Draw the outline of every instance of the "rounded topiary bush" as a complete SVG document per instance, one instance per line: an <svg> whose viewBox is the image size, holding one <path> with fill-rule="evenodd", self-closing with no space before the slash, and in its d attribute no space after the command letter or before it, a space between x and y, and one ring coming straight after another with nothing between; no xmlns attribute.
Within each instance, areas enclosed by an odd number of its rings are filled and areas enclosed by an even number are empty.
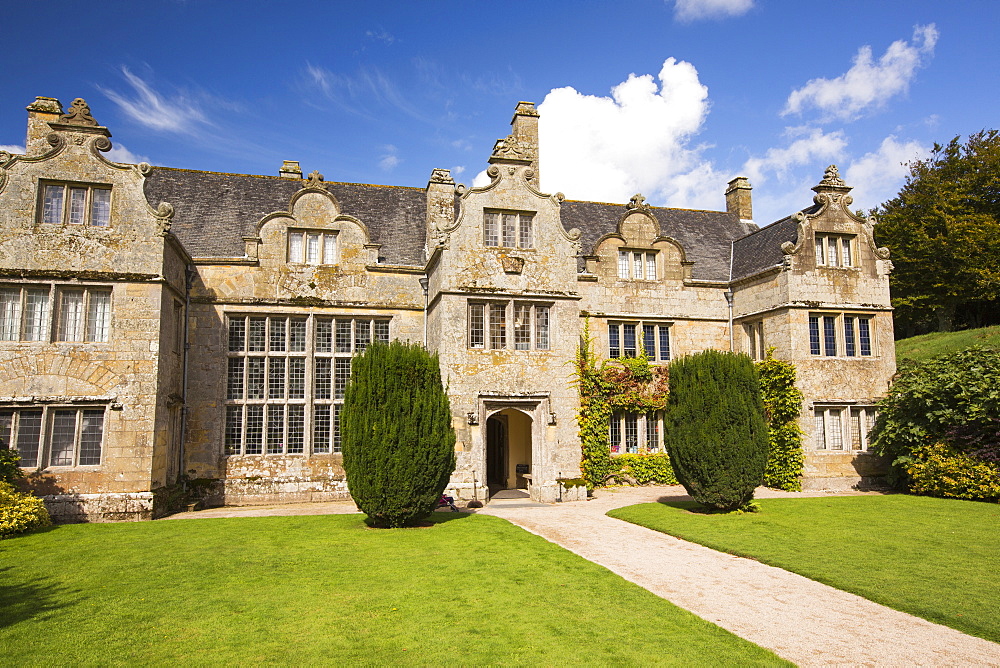
<svg viewBox="0 0 1000 668"><path fill-rule="evenodd" d="M768 438L757 372L749 356L710 350L694 355L680 358L671 363L669 373L669 390L665 434L668 453L677 479L697 502L711 509L733 511L751 502L755 488L762 483L768 456Z"/></svg>
<svg viewBox="0 0 1000 668"><path fill-rule="evenodd" d="M346 390L341 417L343 462L351 495L358 507L376 528L412 526L435 510L455 466L455 435L452 428L449 401L442 385L438 359L418 345L395 342L388 344L373 344L353 360L351 380Z"/></svg>
<svg viewBox="0 0 1000 668"><path fill-rule="evenodd" d="M41 499L28 494L17 492L11 484L4 482L0 482L0 538L4 538L33 529L51 525L50 517Z"/></svg>

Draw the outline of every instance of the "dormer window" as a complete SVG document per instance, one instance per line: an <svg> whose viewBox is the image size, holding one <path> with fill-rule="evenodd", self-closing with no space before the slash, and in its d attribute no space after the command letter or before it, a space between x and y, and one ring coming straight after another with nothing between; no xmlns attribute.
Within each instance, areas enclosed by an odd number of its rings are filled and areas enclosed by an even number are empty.
<svg viewBox="0 0 1000 668"><path fill-rule="evenodd" d="M55 184L47 183L42 185L41 220L42 224L57 225L66 224L97 227L107 227L110 223L111 188L107 186L100 186L68 183L64 184Z"/></svg>
<svg viewBox="0 0 1000 668"><path fill-rule="evenodd" d="M853 266L853 236L816 234L816 257L818 266L841 267L848 267Z"/></svg>
<svg viewBox="0 0 1000 668"><path fill-rule="evenodd" d="M288 262L293 263L301 263L311 265L331 265L337 263L337 234L333 232L325 232L302 230L288 230Z"/></svg>
<svg viewBox="0 0 1000 668"><path fill-rule="evenodd" d="M527 213L505 212L496 212L486 211L484 215L484 245L490 247L533 248L533 214Z"/></svg>
<svg viewBox="0 0 1000 668"><path fill-rule="evenodd" d="M645 280L652 281L657 279L656 262L656 252L651 252L624 250L620 250L618 257L618 277L623 280Z"/></svg>

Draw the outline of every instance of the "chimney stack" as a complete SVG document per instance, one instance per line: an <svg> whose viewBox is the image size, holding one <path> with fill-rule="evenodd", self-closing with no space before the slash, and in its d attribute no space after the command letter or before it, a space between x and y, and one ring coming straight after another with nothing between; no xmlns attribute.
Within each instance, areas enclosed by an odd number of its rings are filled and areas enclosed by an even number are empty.
<svg viewBox="0 0 1000 668"><path fill-rule="evenodd" d="M725 193L726 201L726 208L727 212L735 214L742 220L752 220L752 188L747 177L740 176L733 179L729 182Z"/></svg>
<svg viewBox="0 0 1000 668"><path fill-rule="evenodd" d="M280 178L297 179L303 179L303 174L298 161L284 160L279 172Z"/></svg>

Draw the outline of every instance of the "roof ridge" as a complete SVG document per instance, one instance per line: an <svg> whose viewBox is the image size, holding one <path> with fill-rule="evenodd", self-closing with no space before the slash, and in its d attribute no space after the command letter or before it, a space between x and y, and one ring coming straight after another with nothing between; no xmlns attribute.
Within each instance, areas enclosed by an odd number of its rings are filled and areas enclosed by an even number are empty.
<svg viewBox="0 0 1000 668"><path fill-rule="evenodd" d="M650 205L649 208L654 209L672 211L682 211L724 214L730 215L729 211L700 209L677 207L655 206ZM595 204L610 206L625 207L626 203L603 202L588 200L583 200L567 199L563 202L569 202Z"/></svg>
<svg viewBox="0 0 1000 668"><path fill-rule="evenodd" d="M201 170L163 166L153 166L153 170L167 170L172 171L230 176L265 179L289 182L299 181L306 182L308 179L294 179L278 176L223 172L208 170ZM423 192L424 188L412 186L407 186L383 184L372 184L352 182L322 181L324 184L335 185L361 186L379 188L395 188L419 191Z"/></svg>

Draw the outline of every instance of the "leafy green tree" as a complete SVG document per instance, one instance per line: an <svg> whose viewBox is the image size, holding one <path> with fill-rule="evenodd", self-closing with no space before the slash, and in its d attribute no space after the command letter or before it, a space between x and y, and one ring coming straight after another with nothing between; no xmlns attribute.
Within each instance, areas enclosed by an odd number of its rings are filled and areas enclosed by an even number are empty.
<svg viewBox="0 0 1000 668"><path fill-rule="evenodd" d="M412 526L434 511L455 467L454 435L448 398L442 384L438 358L417 345L395 341L390 344L373 344L353 360L351 380L346 390L341 417L343 460L350 492L359 509L367 515L372 525L378 528Z"/></svg>
<svg viewBox="0 0 1000 668"><path fill-rule="evenodd" d="M972 134L964 144L956 137L945 145L935 144L930 158L909 163L910 173L899 194L873 212L879 221L875 228L876 243L891 249L894 268L890 280L898 327L901 334L908 335L928 330L951 331L955 325L978 326L993 323L1000 307L1000 134L995 129Z"/></svg>
<svg viewBox="0 0 1000 668"><path fill-rule="evenodd" d="M871 436L871 448L875 452L892 458L891 479L896 483L915 491L930 493L932 489L943 489L943 485L933 486L928 481L929 471L941 476L955 474L972 459L1000 472L1000 361L1000 351L977 346L959 352L947 354L920 362L904 362L887 396L879 404L879 414ZM915 486L912 471L917 460L921 460L919 484ZM945 459L951 460L947 466L939 464ZM946 448L935 448L940 443Z"/></svg>
<svg viewBox="0 0 1000 668"><path fill-rule="evenodd" d="M768 436L757 371L748 356L709 350L698 354L677 359L669 366L669 390L665 434L670 460L678 480L698 503L713 509L733 511L752 501L755 488L762 483L768 456Z"/></svg>

